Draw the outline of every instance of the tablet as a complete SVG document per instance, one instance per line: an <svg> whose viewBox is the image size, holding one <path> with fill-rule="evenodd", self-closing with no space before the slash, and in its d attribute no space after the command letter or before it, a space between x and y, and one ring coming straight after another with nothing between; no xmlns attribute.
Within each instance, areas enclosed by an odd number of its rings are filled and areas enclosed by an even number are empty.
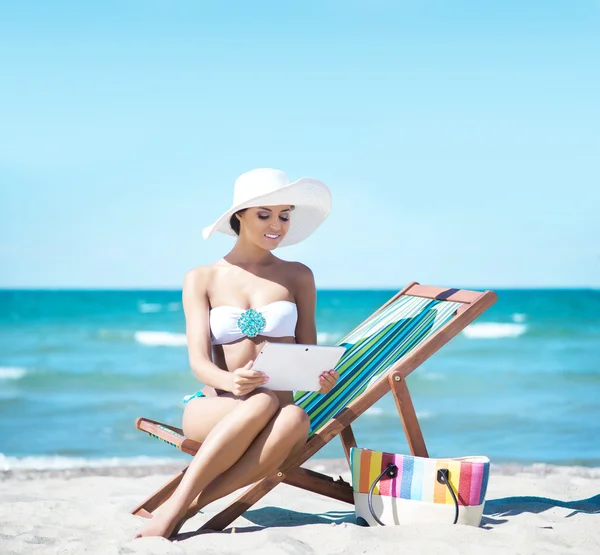
<svg viewBox="0 0 600 555"><path fill-rule="evenodd" d="M319 377L322 372L333 369L345 351L345 346L328 346L282 343L266 343L256 358L252 369L263 372L269 377L269 381L262 387L277 391L319 391L321 387Z"/></svg>

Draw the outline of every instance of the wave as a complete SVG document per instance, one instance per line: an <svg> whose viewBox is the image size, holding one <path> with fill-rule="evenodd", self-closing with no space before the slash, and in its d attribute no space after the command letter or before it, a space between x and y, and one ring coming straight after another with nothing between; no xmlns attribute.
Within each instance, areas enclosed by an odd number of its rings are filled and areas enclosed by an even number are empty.
<svg viewBox="0 0 600 555"><path fill-rule="evenodd" d="M158 312L162 310L162 305L158 303L139 303L138 307L140 312L143 313L149 313Z"/></svg>
<svg viewBox="0 0 600 555"><path fill-rule="evenodd" d="M177 396L172 406L179 403L179 393L196 384L190 381L191 373L183 361L174 365L166 363L151 369L143 364L125 367L120 366L108 367L95 366L83 370L79 367L38 367L30 368L19 378L7 382L0 377L0 398L4 400L8 398L28 398L34 395L46 395L58 391L71 392L68 397L79 406L89 402L99 408L103 403L122 402L119 396L122 391L135 388L140 394L128 401L129 405L142 403L157 392L173 391ZM46 403L58 413L67 410L61 404L46 399ZM0 407L0 423L3 418L5 407ZM152 401L161 403L159 399ZM13 387L7 386L14 383Z"/></svg>
<svg viewBox="0 0 600 555"><path fill-rule="evenodd" d="M163 458L143 456L99 458L69 457L56 455L16 457L10 456L6 456L0 452L0 471L18 470L37 470L60 469L91 468L122 467L149 466L171 464L175 462L179 462L179 459L171 458Z"/></svg>
<svg viewBox="0 0 600 555"><path fill-rule="evenodd" d="M378 417L384 415L398 416L398 414L396 410L387 411L380 407L374 406L366 410L364 414L368 416L374 417ZM417 417L422 420L426 420L434 418L437 415L431 411L424 410L422 411L416 411Z"/></svg>
<svg viewBox="0 0 600 555"><path fill-rule="evenodd" d="M423 420L428 420L433 418L437 415L435 413L431 411L424 410L422 411L416 411L416 415L418 419Z"/></svg>
<svg viewBox="0 0 600 555"><path fill-rule="evenodd" d="M136 331L134 335L137 342L147 346L167 346L176 347L187 346L186 334L156 331Z"/></svg>
<svg viewBox="0 0 600 555"><path fill-rule="evenodd" d="M317 344L322 345L335 345L337 341L339 341L343 336L343 334L328 332L318 332L317 337Z"/></svg>
<svg viewBox="0 0 600 555"><path fill-rule="evenodd" d="M467 337L471 339L477 339L484 338L489 339L513 337L518 337L524 334L527 330L527 325L518 323L483 323L471 324L461 332Z"/></svg>
<svg viewBox="0 0 600 555"><path fill-rule="evenodd" d="M4 379L9 380L16 380L20 379L26 375L27 371L25 368L15 367L0 367L0 380Z"/></svg>
<svg viewBox="0 0 600 555"><path fill-rule="evenodd" d="M165 309L170 312L175 312L181 310L182 306L180 302L170 302L165 305L160 303L138 302L138 309L140 313L154 313L163 311Z"/></svg>

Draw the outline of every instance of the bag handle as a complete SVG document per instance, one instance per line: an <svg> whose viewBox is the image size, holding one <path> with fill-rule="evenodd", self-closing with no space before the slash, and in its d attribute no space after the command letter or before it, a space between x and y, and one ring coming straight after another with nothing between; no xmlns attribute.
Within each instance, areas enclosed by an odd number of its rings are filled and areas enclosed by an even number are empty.
<svg viewBox="0 0 600 555"><path fill-rule="evenodd" d="M388 463L387 467L381 473L373 482L370 488L368 496L368 506L372 517L381 527L386 525L376 516L372 503L372 496L375 487L385 474L390 478L393 478L397 476L398 469L396 465L392 463ZM449 481L449 469L437 469L437 481L442 484L445 484L450 492L455 506L455 516L453 524L457 524L459 513L459 508L458 501Z"/></svg>

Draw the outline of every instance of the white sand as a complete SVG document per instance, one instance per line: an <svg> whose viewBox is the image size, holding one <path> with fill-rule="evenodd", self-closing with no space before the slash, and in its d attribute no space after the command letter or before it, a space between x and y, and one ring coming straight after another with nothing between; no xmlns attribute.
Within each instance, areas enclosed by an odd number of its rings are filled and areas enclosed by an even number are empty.
<svg viewBox="0 0 600 555"><path fill-rule="evenodd" d="M495 554L518 553L600 553L600 469L538 465L529 467L493 465L482 527L456 526L449 524L410 525L381 528L363 528L353 524L353 506L281 484L234 523L223 533L192 533L226 502L222 500L187 522L175 543L161 538L130 539L145 522L128 511L167 479L163 469L161 475L131 476L131 469L110 469L102 476L103 471L81 471L38 473L30 471L0 474L0 553L4 555L16 553L88 554L137 553L294 554L391 553ZM307 466L339 475L340 461L317 461Z"/></svg>

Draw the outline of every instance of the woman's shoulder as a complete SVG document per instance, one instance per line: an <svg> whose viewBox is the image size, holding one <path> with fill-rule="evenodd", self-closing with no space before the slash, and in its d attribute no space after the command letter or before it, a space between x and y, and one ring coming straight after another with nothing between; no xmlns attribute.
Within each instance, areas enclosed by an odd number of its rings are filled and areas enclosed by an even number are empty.
<svg viewBox="0 0 600 555"><path fill-rule="evenodd" d="M184 286L192 286L196 287L201 286L206 289L216 280L217 281L221 279L232 269L232 265L228 263L222 258L212 263L195 267L187 271L184 278Z"/></svg>
<svg viewBox="0 0 600 555"><path fill-rule="evenodd" d="M290 276L290 279L300 287L304 287L314 283L314 276L312 270L306 265L300 262L294 261L282 261L282 268L286 274Z"/></svg>
<svg viewBox="0 0 600 555"><path fill-rule="evenodd" d="M271 268L273 268L280 272L298 273L302 274L313 273L308 266L300 262L296 261L285 260L281 258L277 257L273 255L272 259Z"/></svg>
<svg viewBox="0 0 600 555"><path fill-rule="evenodd" d="M199 266L188 270L184 277L184 287L190 287L207 286L210 281L212 276L214 272L214 264L208 264L210 265Z"/></svg>
<svg viewBox="0 0 600 555"><path fill-rule="evenodd" d="M313 275L312 270L306 265L300 262L296 261L286 261L282 260L281 262L283 263L287 271L294 272L292 273L303 275Z"/></svg>

